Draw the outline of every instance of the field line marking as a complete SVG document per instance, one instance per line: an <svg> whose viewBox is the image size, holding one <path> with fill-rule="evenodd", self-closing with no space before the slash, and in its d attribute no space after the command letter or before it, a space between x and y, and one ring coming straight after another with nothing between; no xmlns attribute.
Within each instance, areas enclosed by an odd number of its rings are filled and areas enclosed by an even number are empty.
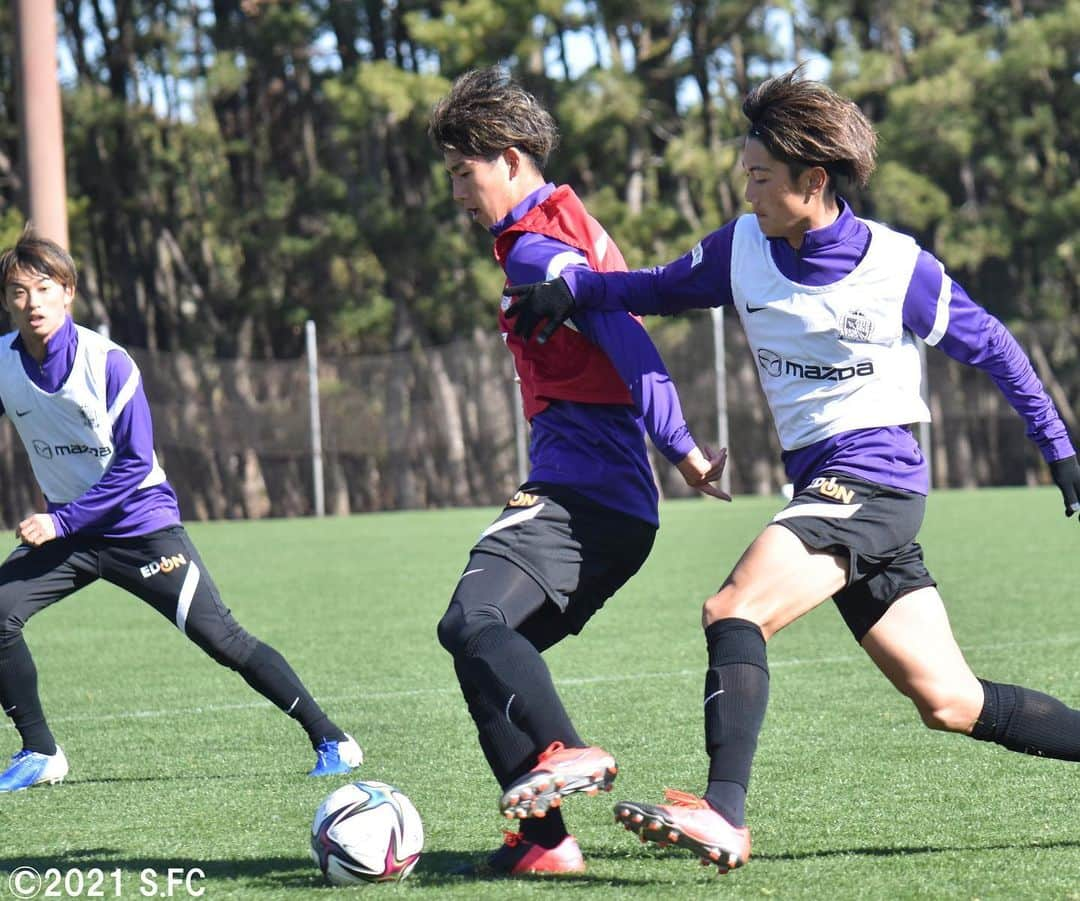
<svg viewBox="0 0 1080 901"><path fill-rule="evenodd" d="M273 707L267 700L259 700L240 703L95 714L75 714L48 718L53 723L88 721L97 722L128 719L147 719L244 711ZM557 687L569 687L586 685L702 676L703 668L559 678L554 679ZM460 695L460 690L456 684L450 686L338 695L323 695L315 699L320 703L394 699L435 695ZM1080 633L1027 640L971 645L964 649L968 653L1011 649L1026 646L1062 645L1080 642ZM769 662L770 669L858 662L869 660L863 653L813 658L787 658ZM9 723L2 723L0 730L15 728Z"/></svg>

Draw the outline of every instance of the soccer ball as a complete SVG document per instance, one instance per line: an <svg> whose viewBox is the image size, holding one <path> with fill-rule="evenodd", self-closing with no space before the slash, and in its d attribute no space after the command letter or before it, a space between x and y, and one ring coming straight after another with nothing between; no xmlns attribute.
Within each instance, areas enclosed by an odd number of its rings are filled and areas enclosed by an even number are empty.
<svg viewBox="0 0 1080 901"><path fill-rule="evenodd" d="M409 875L419 859L423 845L423 826L417 811L407 796L395 787L379 781L360 781L338 788L325 799L316 812L311 831L311 855L330 884L342 886L373 882L400 881Z"/></svg>

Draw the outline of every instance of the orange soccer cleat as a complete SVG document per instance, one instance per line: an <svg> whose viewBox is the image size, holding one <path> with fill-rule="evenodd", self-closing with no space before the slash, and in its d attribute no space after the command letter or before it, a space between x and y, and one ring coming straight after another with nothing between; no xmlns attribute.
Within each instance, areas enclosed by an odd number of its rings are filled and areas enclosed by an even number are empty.
<svg viewBox="0 0 1080 901"><path fill-rule="evenodd" d="M618 769L614 757L599 747L567 748L560 742L554 742L540 754L536 766L507 789L500 800L500 810L508 818L544 817L549 809L559 807L564 797L581 791L592 796L601 790L610 791Z"/></svg>
<svg viewBox="0 0 1080 901"><path fill-rule="evenodd" d="M642 841L653 841L663 846L672 845L686 849L697 855L705 865L715 864L722 874L745 864L750 858L751 842L749 828L733 826L720 814L711 808L705 800L686 792L669 789L665 793L666 805L653 805L622 801L615 805L616 821L638 834Z"/></svg>
<svg viewBox="0 0 1080 901"><path fill-rule="evenodd" d="M586 866L575 837L568 835L555 847L550 849L525 839L517 832L504 832L505 842L488 860L487 867L493 872L508 876L517 876L537 874L569 874L584 873Z"/></svg>

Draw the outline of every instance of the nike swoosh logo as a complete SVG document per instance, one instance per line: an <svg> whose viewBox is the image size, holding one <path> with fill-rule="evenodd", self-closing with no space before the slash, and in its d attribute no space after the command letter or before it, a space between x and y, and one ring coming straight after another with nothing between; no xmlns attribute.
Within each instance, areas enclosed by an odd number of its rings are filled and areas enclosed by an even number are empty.
<svg viewBox="0 0 1080 901"><path fill-rule="evenodd" d="M17 417L22 417L29 414L33 410L27 410L23 411L17 410L15 412Z"/></svg>
<svg viewBox="0 0 1080 901"><path fill-rule="evenodd" d="M768 309L768 306L753 307L748 304L746 306L746 313L754 313L762 311Z"/></svg>
<svg viewBox="0 0 1080 901"><path fill-rule="evenodd" d="M17 705L13 705L12 707L3 709L4 714L9 715L15 711L17 707Z"/></svg>

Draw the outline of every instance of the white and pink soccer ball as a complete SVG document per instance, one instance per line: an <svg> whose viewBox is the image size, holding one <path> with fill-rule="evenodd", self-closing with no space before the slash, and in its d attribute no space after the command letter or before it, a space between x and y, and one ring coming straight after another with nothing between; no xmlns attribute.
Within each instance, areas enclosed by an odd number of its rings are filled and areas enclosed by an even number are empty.
<svg viewBox="0 0 1080 901"><path fill-rule="evenodd" d="M394 786L376 781L361 781L342 786L328 796L316 811L311 832L311 855L330 884L342 886L374 882L399 881L407 877L420 858L424 839L422 822L414 806L407 796Z"/></svg>

